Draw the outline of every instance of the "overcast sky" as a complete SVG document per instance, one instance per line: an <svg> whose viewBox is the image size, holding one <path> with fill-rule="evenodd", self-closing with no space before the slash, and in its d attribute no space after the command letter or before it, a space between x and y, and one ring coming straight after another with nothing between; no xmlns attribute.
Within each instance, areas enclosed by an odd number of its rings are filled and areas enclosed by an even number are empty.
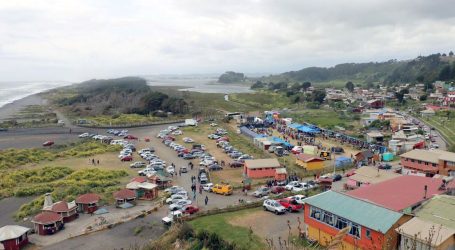
<svg viewBox="0 0 455 250"><path fill-rule="evenodd" d="M162 74L215 73L231 70L249 73L264 72L275 73L299 69L310 66L332 66L338 63L378 61L393 59L407 59L438 52L447 53L455 47L455 2L451 0L352 0L348 1L326 0L268 0L228 0L224 1L208 0L179 1L161 0L156 1L146 0L57 0L53 1L25 0L0 0L0 81L11 80L61 80L76 81L88 79L129 75Z"/></svg>

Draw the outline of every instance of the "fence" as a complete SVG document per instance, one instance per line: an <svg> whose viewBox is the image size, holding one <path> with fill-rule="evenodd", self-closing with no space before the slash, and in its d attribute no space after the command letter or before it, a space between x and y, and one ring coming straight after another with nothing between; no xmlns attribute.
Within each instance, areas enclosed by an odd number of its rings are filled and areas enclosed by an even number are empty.
<svg viewBox="0 0 455 250"><path fill-rule="evenodd" d="M170 120L160 121L141 123L121 124L116 125L96 124L86 123L88 124L83 124L73 123L75 126L87 128L98 128L102 129L119 128L125 128L144 127L158 125L171 124L178 123L182 123L185 121L180 119L181 120Z"/></svg>

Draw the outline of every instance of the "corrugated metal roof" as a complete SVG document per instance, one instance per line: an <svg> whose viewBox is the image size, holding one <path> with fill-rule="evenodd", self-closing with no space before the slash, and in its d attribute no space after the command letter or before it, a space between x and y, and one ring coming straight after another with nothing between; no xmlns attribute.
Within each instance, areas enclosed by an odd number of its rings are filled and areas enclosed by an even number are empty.
<svg viewBox="0 0 455 250"><path fill-rule="evenodd" d="M405 235L411 238L417 237L416 238L417 241L428 243L431 238L431 244L434 248L440 245L455 234L455 230L452 228L446 227L439 224L426 221L422 220L417 217L415 217L395 230L400 234ZM433 233L434 230L434 236L432 237L429 235Z"/></svg>
<svg viewBox="0 0 455 250"><path fill-rule="evenodd" d="M339 193L332 191L328 191L318 195L310 197L304 200L306 203L332 213L336 215L347 219L351 221L371 229L385 233L391 228L393 224L397 222L399 218L401 218L402 214L376 205L368 202L364 201Z"/></svg>
<svg viewBox="0 0 455 250"><path fill-rule="evenodd" d="M261 168L266 168L264 167L271 168L281 168L280 164L276 158L270 158L268 159L263 159L249 160L245 160L245 166L250 169Z"/></svg>
<svg viewBox="0 0 455 250"><path fill-rule="evenodd" d="M415 212L416 216L424 220L429 221L436 223L455 229L455 197L446 195L439 195L434 197L423 205L422 207Z"/></svg>

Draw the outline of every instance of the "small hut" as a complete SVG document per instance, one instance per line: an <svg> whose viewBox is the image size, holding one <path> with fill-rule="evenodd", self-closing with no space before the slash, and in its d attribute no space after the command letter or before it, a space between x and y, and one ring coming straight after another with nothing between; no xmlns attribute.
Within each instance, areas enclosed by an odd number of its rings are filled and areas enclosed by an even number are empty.
<svg viewBox="0 0 455 250"><path fill-rule="evenodd" d="M57 232L62 229L63 229L64 225L63 219L62 215L51 211L44 211L36 215L32 220L33 225L34 223L34 230L40 235L51 235Z"/></svg>
<svg viewBox="0 0 455 250"><path fill-rule="evenodd" d="M118 191L113 194L114 198L116 201L116 206L119 207L123 204L126 203L131 203L129 204L135 205L137 196L135 192L131 190L127 189L123 189L119 191Z"/></svg>
<svg viewBox="0 0 455 250"><path fill-rule="evenodd" d="M2 244L5 250L18 250L28 244L28 234L31 229L26 227L15 225L7 225L0 228L0 248Z"/></svg>
<svg viewBox="0 0 455 250"><path fill-rule="evenodd" d="M79 195L81 196L77 197L75 201L77 206L77 211L81 213L87 213L91 214L92 213L98 209L98 203L100 199L100 196L96 194L92 193L86 193L88 194Z"/></svg>

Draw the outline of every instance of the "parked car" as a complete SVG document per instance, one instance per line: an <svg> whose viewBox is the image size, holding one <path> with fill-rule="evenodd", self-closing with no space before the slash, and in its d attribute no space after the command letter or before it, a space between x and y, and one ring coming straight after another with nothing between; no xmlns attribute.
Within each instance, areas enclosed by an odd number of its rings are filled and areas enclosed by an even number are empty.
<svg viewBox="0 0 455 250"><path fill-rule="evenodd" d="M333 177L333 182L340 181L342 179L342 175L338 174L335 174Z"/></svg>
<svg viewBox="0 0 455 250"><path fill-rule="evenodd" d="M182 217L183 217L183 213L180 211L171 211L167 216L162 218L162 222L166 225L170 225L176 220Z"/></svg>
<svg viewBox="0 0 455 250"><path fill-rule="evenodd" d="M184 190L184 188L179 186L172 186L170 187L165 189L164 192L171 194L174 194L179 192L180 191Z"/></svg>
<svg viewBox="0 0 455 250"><path fill-rule="evenodd" d="M215 171L224 169L220 166L221 165L214 163L216 164L212 164L208 166L208 169L211 171Z"/></svg>
<svg viewBox="0 0 455 250"><path fill-rule="evenodd" d="M172 195L171 196L171 197L166 199L166 203L168 204L172 204L177 202L181 200L186 200L189 198L185 195L180 195L174 194Z"/></svg>
<svg viewBox="0 0 455 250"><path fill-rule="evenodd" d="M187 160L194 159L197 157L192 154L184 154L183 157L183 159Z"/></svg>
<svg viewBox="0 0 455 250"><path fill-rule="evenodd" d="M225 195L229 195L233 193L233 189L232 186L224 184L217 184L212 187L212 192L219 194Z"/></svg>
<svg viewBox="0 0 455 250"><path fill-rule="evenodd" d="M297 202L295 199L291 198L284 198L277 201L283 206L290 212L297 212L303 209L303 205Z"/></svg>
<svg viewBox="0 0 455 250"><path fill-rule="evenodd" d="M386 163L384 164L382 164L378 165L378 169L388 170L392 168L392 166L390 164Z"/></svg>
<svg viewBox="0 0 455 250"><path fill-rule="evenodd" d="M288 197L294 199L296 202L303 205L304 203L304 201L303 201L306 197L303 195L295 195L290 197Z"/></svg>
<svg viewBox="0 0 455 250"><path fill-rule="evenodd" d="M133 140L137 140L138 138L132 135L128 135L124 137L124 139Z"/></svg>
<svg viewBox="0 0 455 250"><path fill-rule="evenodd" d="M286 190L290 191L292 190L294 186L298 186L300 183L297 181L292 181L290 182L285 186Z"/></svg>
<svg viewBox="0 0 455 250"><path fill-rule="evenodd" d="M185 206L192 204L192 201L190 200L181 200L179 201L178 201L170 205L169 208L170 211L174 211L179 210Z"/></svg>
<svg viewBox="0 0 455 250"><path fill-rule="evenodd" d="M41 145L46 146L52 146L54 143L54 141L46 141Z"/></svg>
<svg viewBox="0 0 455 250"><path fill-rule="evenodd" d="M259 187L257 190L252 193L252 195L258 198L269 195L269 193L272 191L267 187Z"/></svg>
<svg viewBox="0 0 455 250"><path fill-rule="evenodd" d="M234 161L234 162L229 163L229 167L234 168L243 167L244 165L244 163L238 161Z"/></svg>
<svg viewBox="0 0 455 250"><path fill-rule="evenodd" d="M142 162L134 162L134 163L130 165L130 168L142 168L146 166L146 163Z"/></svg>
<svg viewBox="0 0 455 250"><path fill-rule="evenodd" d="M188 171L188 170L187 166L181 166L180 168L180 172L183 173L187 173Z"/></svg>
<svg viewBox="0 0 455 250"><path fill-rule="evenodd" d="M130 155L125 155L127 156L123 156L120 160L123 162L124 161L132 161L133 159L134 158Z"/></svg>
<svg viewBox="0 0 455 250"><path fill-rule="evenodd" d="M157 172L152 168L146 168L142 170L137 171L139 172L137 173L141 176L145 176L154 174Z"/></svg>
<svg viewBox="0 0 455 250"><path fill-rule="evenodd" d="M187 205L183 207L179 210L181 211L185 214L193 214L198 212L199 210L200 209L196 206L192 205Z"/></svg>
<svg viewBox="0 0 455 250"><path fill-rule="evenodd" d="M89 137L89 133L83 133L78 136L80 138L85 138Z"/></svg>
<svg viewBox="0 0 455 250"><path fill-rule="evenodd" d="M287 190L282 186L273 186L271 189L271 193L275 194L279 194L284 192Z"/></svg>
<svg viewBox="0 0 455 250"><path fill-rule="evenodd" d="M268 199L266 200L264 200L263 205L264 210L266 211L270 211L278 215L279 214L283 214L286 212L286 208L283 206L278 202L274 200Z"/></svg>
<svg viewBox="0 0 455 250"><path fill-rule="evenodd" d="M212 184L214 183L207 183L202 185L203 190L208 192L212 192L212 189L214 185Z"/></svg>
<svg viewBox="0 0 455 250"><path fill-rule="evenodd" d="M170 174L175 174L175 168L173 166L169 166L166 168L166 172Z"/></svg>
<svg viewBox="0 0 455 250"><path fill-rule="evenodd" d="M215 127L219 125L215 123L211 123L210 125L211 127Z"/></svg>

